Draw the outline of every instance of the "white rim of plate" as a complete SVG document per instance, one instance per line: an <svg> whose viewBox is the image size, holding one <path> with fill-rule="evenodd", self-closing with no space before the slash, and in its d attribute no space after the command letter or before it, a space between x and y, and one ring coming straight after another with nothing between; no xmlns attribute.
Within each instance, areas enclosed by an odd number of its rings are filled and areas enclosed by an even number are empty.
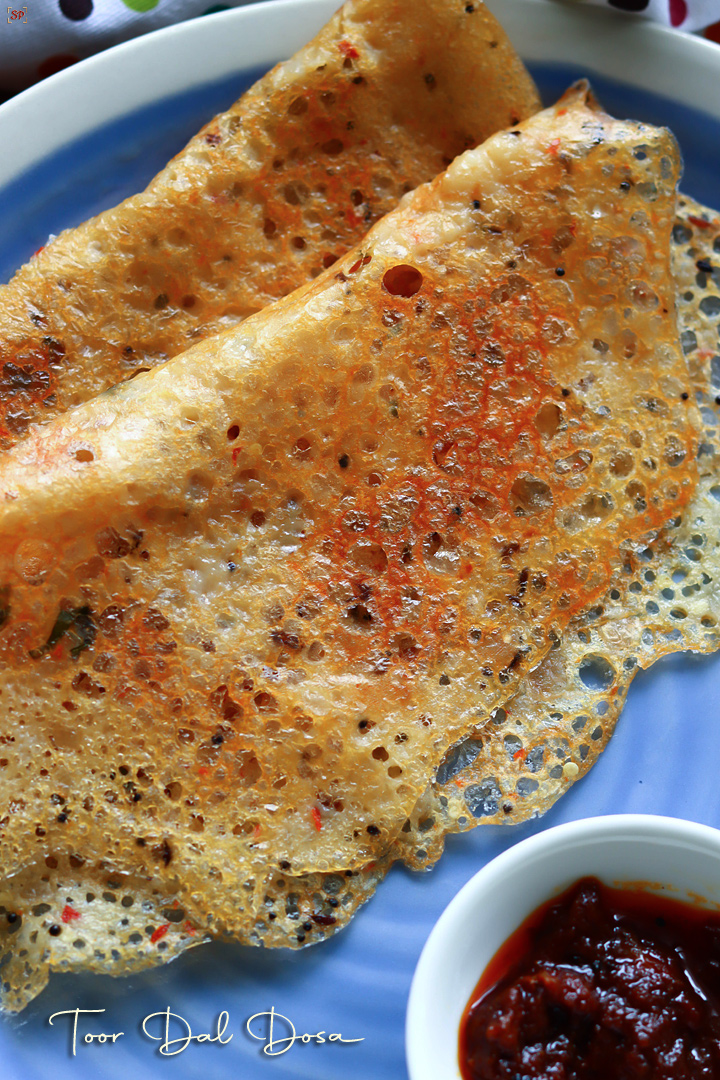
<svg viewBox="0 0 720 1080"><path fill-rule="evenodd" d="M54 75L0 106L0 144L14 149L0 158L0 188L67 144L105 124L169 96L254 68L267 68L296 51L317 32L337 8L337 0L269 0L160 29L107 50ZM635 17L563 0L490 0L489 6L503 24L518 52L527 61L567 63L669 98L720 119L720 94L711 90L720 84L720 48L715 44Z"/></svg>

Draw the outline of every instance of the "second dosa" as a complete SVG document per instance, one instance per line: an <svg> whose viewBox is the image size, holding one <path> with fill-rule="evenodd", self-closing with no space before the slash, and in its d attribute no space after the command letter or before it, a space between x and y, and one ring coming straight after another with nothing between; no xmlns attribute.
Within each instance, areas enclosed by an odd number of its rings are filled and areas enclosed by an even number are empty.
<svg viewBox="0 0 720 1080"><path fill-rule="evenodd" d="M535 111L540 104L531 79L496 21L480 2L469 5L460 0L419 0L410 7L401 0L350 0L309 45L261 79L233 107L210 122L143 192L53 240L0 290L0 451L25 436L30 424L43 422L97 393L187 349L194 342L234 324L312 278L348 250L407 191L441 171L456 154Z"/></svg>

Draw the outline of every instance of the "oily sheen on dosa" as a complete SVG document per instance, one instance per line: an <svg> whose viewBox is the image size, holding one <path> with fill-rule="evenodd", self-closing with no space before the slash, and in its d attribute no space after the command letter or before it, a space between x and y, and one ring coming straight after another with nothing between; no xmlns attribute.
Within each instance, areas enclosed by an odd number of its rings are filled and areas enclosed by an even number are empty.
<svg viewBox="0 0 720 1080"><path fill-rule="evenodd" d="M312 42L260 80L231 108L211 121L143 192L52 240L0 290L0 450L15 444L33 423L44 422L108 387L167 360L199 340L236 323L314 277L344 253L408 190L441 172L458 153L536 111L540 104L533 82L495 19L480 2L469 5L461 0L349 0Z"/></svg>
<svg viewBox="0 0 720 1080"><path fill-rule="evenodd" d="M335 881L369 865L381 876L392 844L449 748L513 695L522 677L549 653L572 618L603 595L631 547L643 545L690 500L696 483L697 419L677 338L669 252L678 156L669 133L609 118L580 85L556 106L462 156L439 179L408 196L357 248L313 283L241 325L53 422L10 452L1 465L0 563L4 582L1 692L8 715L22 716L4 775L14 814L3 838L7 904L44 905L58 884L112 876L156 909L176 901L183 914L155 940L117 929L113 947L122 960L79 956L75 966L147 965L209 933L280 943L265 915L268 896L324 874ZM42 958L30 972L11 954L6 1002L16 1008L39 988L54 962L52 935L43 927ZM286 943L298 943L341 923L328 899Z"/></svg>

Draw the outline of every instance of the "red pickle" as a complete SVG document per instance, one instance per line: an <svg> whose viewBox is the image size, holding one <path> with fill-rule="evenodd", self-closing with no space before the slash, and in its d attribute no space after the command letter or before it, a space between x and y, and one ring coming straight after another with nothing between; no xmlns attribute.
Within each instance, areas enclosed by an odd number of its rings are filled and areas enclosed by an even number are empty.
<svg viewBox="0 0 720 1080"><path fill-rule="evenodd" d="M691 1080L720 1077L720 913L632 889L612 889L588 877L535 911L497 952L471 996L460 1027L459 1052L463 1080Z"/></svg>

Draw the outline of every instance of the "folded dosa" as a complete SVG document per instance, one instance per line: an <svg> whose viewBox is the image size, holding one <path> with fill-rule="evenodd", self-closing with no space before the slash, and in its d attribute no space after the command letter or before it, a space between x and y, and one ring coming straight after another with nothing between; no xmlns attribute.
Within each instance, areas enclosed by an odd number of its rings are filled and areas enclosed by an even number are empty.
<svg viewBox="0 0 720 1080"><path fill-rule="evenodd" d="M188 348L194 342L240 321L315 276L345 252L409 190L440 172L458 153L536 111L540 104L533 82L497 22L482 3L457 0L350 0L308 46L260 80L227 112L213 119L144 191L52 241L0 290L0 450L12 445L35 422L41 422L111 386Z"/></svg>
<svg viewBox="0 0 720 1080"><path fill-rule="evenodd" d="M480 823L518 823L545 812L594 765L610 739L635 675L674 651L713 652L720 647L719 541L720 535L720 448L718 444L720 368L717 353L717 317L720 310L720 218L717 213L681 195L672 234L672 268L678 302L679 327L689 366L687 390L702 410L702 435L698 456L699 482L690 502L648 546L628 553L621 572L601 600L573 619L555 648L525 680L519 691L470 736L451 749L396 842L393 854L416 868L427 868L440 856L446 833L469 829ZM648 738L662 738L655 730Z"/></svg>
<svg viewBox="0 0 720 1080"><path fill-rule="evenodd" d="M406 197L355 249L314 282L234 328L39 428L0 463L0 566L3 588L0 687L7 719L19 718L3 760L3 789L12 808L2 840L6 910L25 913L8 927L5 1004L19 1008L57 965L115 970L156 962L209 933L292 944L314 939L344 920L320 908L289 938L302 881L339 880L368 866L380 877L392 845L448 749L499 707L560 640L571 619L601 597L634 547L642 546L693 497L698 421L677 336L669 252L679 155L669 132L610 119L580 85L556 106L463 155L440 177ZM154 911L173 900L183 914L143 933L131 920L99 943L78 918L62 928L57 896L79 913L87 881L105 875ZM268 912L278 892L286 897L284 935L276 935Z"/></svg>

